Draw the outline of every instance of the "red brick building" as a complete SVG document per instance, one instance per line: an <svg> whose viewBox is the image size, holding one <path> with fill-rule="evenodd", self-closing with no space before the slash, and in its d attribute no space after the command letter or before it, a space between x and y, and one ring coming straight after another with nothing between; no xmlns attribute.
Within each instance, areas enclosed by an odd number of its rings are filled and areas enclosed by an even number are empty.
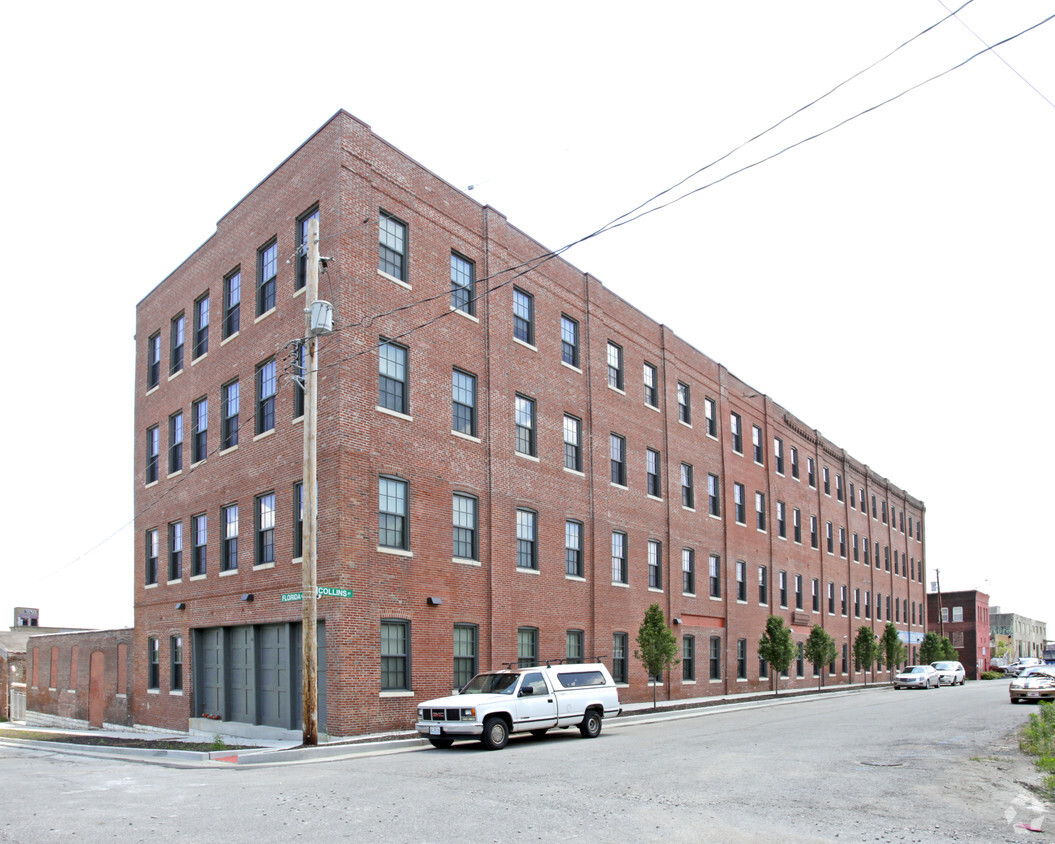
<svg viewBox="0 0 1055 844"><path fill-rule="evenodd" d="M418 701L448 692L475 670L508 662L601 655L623 685L623 700L652 699L645 671L631 654L646 606L659 602L683 646L683 661L664 681L661 696L676 699L771 688L756 645L769 613L785 615L800 642L817 622L843 647L831 682L854 682L848 647L858 626L894 622L910 642L924 629L924 505L566 261L538 261L547 248L378 138L363 123L341 110L221 219L215 234L141 301L137 309L135 722L167 727L299 729L300 604L280 597L301 587L299 508L303 435L301 390L290 375L304 324L303 260L297 255L309 215L319 214L321 254L330 258L320 278L320 296L335 306L335 332L320 340L319 535L318 583L353 590L353 598L320 597L320 686L326 733L342 735L408 727ZM793 665L786 685L813 685L804 668Z"/></svg>
<svg viewBox="0 0 1055 844"><path fill-rule="evenodd" d="M927 594L928 620L928 629L948 637L957 651L959 661L963 664L968 679L977 679L980 674L989 669L992 657L990 650L990 626L989 595L976 590L965 590L953 592L931 593Z"/></svg>

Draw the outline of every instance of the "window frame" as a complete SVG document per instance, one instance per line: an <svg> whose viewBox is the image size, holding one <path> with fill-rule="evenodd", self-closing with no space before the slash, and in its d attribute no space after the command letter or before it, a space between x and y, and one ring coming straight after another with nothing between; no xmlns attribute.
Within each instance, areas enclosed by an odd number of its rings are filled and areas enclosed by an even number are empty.
<svg viewBox="0 0 1055 844"><path fill-rule="evenodd" d="M479 561L479 502L477 497L463 492L452 492L452 555L454 559L459 559L475 561ZM467 554L458 552L468 550ZM464 505L459 510L459 504ZM467 525L467 520L472 523Z"/></svg>
<svg viewBox="0 0 1055 844"><path fill-rule="evenodd" d="M409 391L409 348L381 337L377 347L378 366L378 406L383 409L406 416L410 416Z"/></svg>
<svg viewBox="0 0 1055 844"><path fill-rule="evenodd" d="M561 313L561 359L563 363L576 369L580 368L579 322L573 318Z"/></svg>
<svg viewBox="0 0 1055 844"><path fill-rule="evenodd" d="M451 309L475 317L475 262L452 249L450 257L451 298L450 303Z"/></svg>
<svg viewBox="0 0 1055 844"><path fill-rule="evenodd" d="M220 528L222 540L221 549L221 572L238 571L239 531L239 507L237 503L221 506L221 513Z"/></svg>
<svg viewBox="0 0 1055 844"><path fill-rule="evenodd" d="M276 498L274 491L256 495L254 507L254 566L274 565L276 559L275 548L275 531L277 519Z"/></svg>
<svg viewBox="0 0 1055 844"><path fill-rule="evenodd" d="M537 408L535 399L520 393L516 393L514 403L514 449L517 454L537 458Z"/></svg>
<svg viewBox="0 0 1055 844"><path fill-rule="evenodd" d="M259 317L275 309L277 302L277 275L278 269L277 246L277 237L273 237L258 249L257 255L256 317Z"/></svg>
<svg viewBox="0 0 1055 844"><path fill-rule="evenodd" d="M294 287L294 292L306 288L307 280L307 267L308 249L307 238L309 221L313 219L319 220L319 205L317 203L296 218L295 237L297 245L296 252Z"/></svg>
<svg viewBox="0 0 1055 844"><path fill-rule="evenodd" d="M538 515L536 511L526 508L517 507L516 512L516 568L520 570L539 571L538 536Z"/></svg>
<svg viewBox="0 0 1055 844"><path fill-rule="evenodd" d="M406 284L408 280L409 231L406 222L380 209L378 219L379 271L385 275Z"/></svg>
<svg viewBox="0 0 1055 844"><path fill-rule="evenodd" d="M207 354L208 348L210 317L210 296L208 291L196 299L194 303L194 321L192 347L192 360L196 360Z"/></svg>
<svg viewBox="0 0 1055 844"><path fill-rule="evenodd" d="M222 339L225 340L239 333L240 329L240 309L241 299L240 268L236 268L227 274L224 278L223 288L224 292L224 316L222 330Z"/></svg>
<svg viewBox="0 0 1055 844"><path fill-rule="evenodd" d="M514 339L531 347L535 347L535 319L534 296L518 287L513 287L513 335Z"/></svg>
<svg viewBox="0 0 1055 844"><path fill-rule="evenodd" d="M564 413L563 422L564 468L578 473L583 471L582 454L582 423L580 418Z"/></svg>
<svg viewBox="0 0 1055 844"><path fill-rule="evenodd" d="M380 666L380 689L382 693L394 691L399 692L412 690L411 681L411 623L408 619L390 618L382 618L380 622L380 644L379 648ZM401 649L393 652L392 644L400 645ZM398 631L399 635L394 639L392 634Z"/></svg>
<svg viewBox="0 0 1055 844"><path fill-rule="evenodd" d="M569 519L565 521L565 551L566 575L571 577L584 578L583 540L584 536L584 524L580 521Z"/></svg>
<svg viewBox="0 0 1055 844"><path fill-rule="evenodd" d="M610 388L620 392L624 392L624 363L622 346L608 339L606 349L607 383Z"/></svg>
<svg viewBox="0 0 1055 844"><path fill-rule="evenodd" d="M170 320L170 378L183 370L184 366L185 334L186 321L185 313L182 311Z"/></svg>
<svg viewBox="0 0 1055 844"><path fill-rule="evenodd" d="M405 479L390 475L378 475L378 547L384 549L392 549L400 551L408 551L410 546L409 527L409 484ZM396 509L386 509L388 502L394 502L401 506Z"/></svg>
<svg viewBox="0 0 1055 844"><path fill-rule="evenodd" d="M475 375L457 367L452 369L452 431L465 436L477 437L477 409L476 405L477 387L477 379ZM467 404L458 398L464 398L467 391L472 404ZM459 384L459 379L463 379L463 383Z"/></svg>
<svg viewBox="0 0 1055 844"><path fill-rule="evenodd" d="M276 423L276 400L278 379L276 358L271 358L257 365L255 376L256 400L256 434L259 435L274 430Z"/></svg>

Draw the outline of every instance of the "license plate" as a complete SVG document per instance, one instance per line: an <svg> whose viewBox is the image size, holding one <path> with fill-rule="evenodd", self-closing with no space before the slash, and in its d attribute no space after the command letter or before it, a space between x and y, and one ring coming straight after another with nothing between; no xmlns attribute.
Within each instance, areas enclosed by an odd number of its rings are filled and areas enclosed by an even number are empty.
<svg viewBox="0 0 1055 844"><path fill-rule="evenodd" d="M1027 697L1034 698L1039 697L1039 692L1033 691L1029 691L1031 692L1027 692Z"/></svg>
<svg viewBox="0 0 1055 844"><path fill-rule="evenodd" d="M438 726L430 726L430 735L441 735L441 728Z"/></svg>

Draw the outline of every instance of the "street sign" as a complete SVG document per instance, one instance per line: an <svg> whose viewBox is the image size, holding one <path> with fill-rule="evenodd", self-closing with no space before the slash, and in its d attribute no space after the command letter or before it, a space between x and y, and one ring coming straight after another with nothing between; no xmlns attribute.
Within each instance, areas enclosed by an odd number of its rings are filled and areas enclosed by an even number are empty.
<svg viewBox="0 0 1055 844"><path fill-rule="evenodd" d="M334 597L349 598L353 597L353 590L349 588L329 587L318 586L317 589L317 598L326 597ZM281 602L290 602L303 600L303 591L282 593L281 598Z"/></svg>

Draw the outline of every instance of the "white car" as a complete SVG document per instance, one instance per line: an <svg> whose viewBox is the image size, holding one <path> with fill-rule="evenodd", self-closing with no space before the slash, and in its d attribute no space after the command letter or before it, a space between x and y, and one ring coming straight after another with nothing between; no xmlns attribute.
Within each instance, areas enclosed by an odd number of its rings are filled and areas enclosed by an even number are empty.
<svg viewBox="0 0 1055 844"><path fill-rule="evenodd" d="M1044 665L1043 660L1035 657L1021 657L1015 662L1009 665L1005 669L1005 673L1012 676L1019 676L1025 668Z"/></svg>
<svg viewBox="0 0 1055 844"><path fill-rule="evenodd" d="M909 688L938 688L940 684L938 671L930 665L909 665L901 672L896 674L893 683L894 689Z"/></svg>
<svg viewBox="0 0 1055 844"><path fill-rule="evenodd" d="M937 661L930 664L937 670L939 675L939 683L948 685L963 685L965 682L965 670L963 664L957 661Z"/></svg>

